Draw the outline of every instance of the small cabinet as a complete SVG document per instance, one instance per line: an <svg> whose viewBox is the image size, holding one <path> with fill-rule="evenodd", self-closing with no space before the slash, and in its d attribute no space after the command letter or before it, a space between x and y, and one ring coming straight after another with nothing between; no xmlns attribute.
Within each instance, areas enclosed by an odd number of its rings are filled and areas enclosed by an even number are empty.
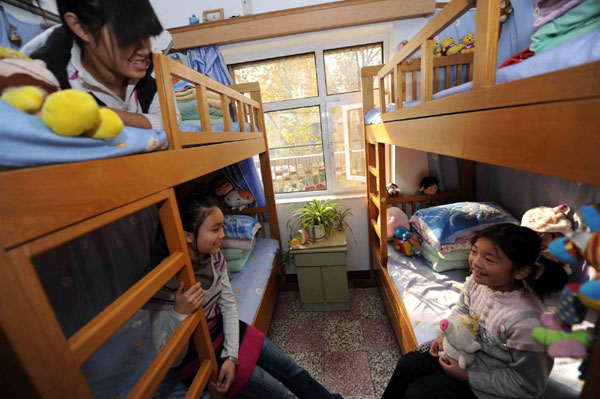
<svg viewBox="0 0 600 399"><path fill-rule="evenodd" d="M320 241L303 245L290 249L295 258L296 268L302 306L304 310L349 310L349 299L346 264L346 236L344 231L334 231L331 235Z"/></svg>

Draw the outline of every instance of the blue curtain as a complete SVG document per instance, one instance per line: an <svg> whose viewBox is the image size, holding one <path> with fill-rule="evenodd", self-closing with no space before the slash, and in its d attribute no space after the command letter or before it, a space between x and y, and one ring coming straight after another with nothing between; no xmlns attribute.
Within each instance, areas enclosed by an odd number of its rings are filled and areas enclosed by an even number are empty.
<svg viewBox="0 0 600 399"><path fill-rule="evenodd" d="M14 25L17 29L17 31L22 40L21 47L34 37L41 33L43 30L40 26L40 24L33 24L24 22L17 19L7 12L5 13L10 24ZM18 50L20 47L10 41L8 35L8 28L2 16L0 16L0 46L7 47Z"/></svg>
<svg viewBox="0 0 600 399"><path fill-rule="evenodd" d="M215 45L211 45L194 49L188 50L187 54L189 67L223 84L228 85L232 84L232 80L219 48ZM240 189L250 191L254 196L256 206L260 207L266 204L263 187L251 157L234 165L229 166L225 168L224 172L228 179L232 182L236 189Z"/></svg>

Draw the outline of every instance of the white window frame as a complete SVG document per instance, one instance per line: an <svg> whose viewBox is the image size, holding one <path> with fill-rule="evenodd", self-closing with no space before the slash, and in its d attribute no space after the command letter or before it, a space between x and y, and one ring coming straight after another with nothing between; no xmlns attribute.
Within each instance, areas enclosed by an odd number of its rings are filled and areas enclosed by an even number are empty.
<svg viewBox="0 0 600 399"><path fill-rule="evenodd" d="M230 55L225 49L227 65L248 63L276 58L283 58L301 54L314 53L316 65L318 97L289 100L263 104L263 112L277 111L314 106L319 106L320 111L324 158L327 183L327 190L307 191L275 194L276 200L280 200L307 197L315 197L352 194L365 191L366 185L366 178L364 185L352 187L342 187L337 184L333 164L334 157L333 132L330 127L328 105L362 104L361 91L338 94L327 96L324 59L323 51L342 48L382 43L383 59L384 64L388 58L388 50L389 37L394 33L387 29L383 32L329 41L317 41L312 43L311 35L303 35L305 44L286 45L289 40L283 39L266 41L268 45L255 45L259 48L268 47L272 49L252 52L253 45L249 45L244 51L232 51ZM237 50L244 47L243 43L235 46Z"/></svg>

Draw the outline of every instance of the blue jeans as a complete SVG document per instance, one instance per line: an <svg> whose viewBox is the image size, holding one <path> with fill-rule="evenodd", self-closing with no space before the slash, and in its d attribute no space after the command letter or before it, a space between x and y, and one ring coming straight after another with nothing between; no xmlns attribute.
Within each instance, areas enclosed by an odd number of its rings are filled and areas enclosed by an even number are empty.
<svg viewBox="0 0 600 399"><path fill-rule="evenodd" d="M304 369L296 364L294 360L284 353L280 348L265 337L261 352L255 368L249 380L238 393L235 397L242 399L254 398L259 399L282 399L295 398L286 390L285 386L300 399L318 399L341 398L341 396L331 394Z"/></svg>

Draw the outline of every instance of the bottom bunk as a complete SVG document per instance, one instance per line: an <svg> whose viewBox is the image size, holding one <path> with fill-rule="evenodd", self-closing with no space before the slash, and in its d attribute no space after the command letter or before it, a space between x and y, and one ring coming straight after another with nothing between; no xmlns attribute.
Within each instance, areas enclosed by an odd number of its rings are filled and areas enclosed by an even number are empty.
<svg viewBox="0 0 600 399"><path fill-rule="evenodd" d="M452 307L457 301L465 279L470 274L468 270L451 270L443 272L435 272L423 258L413 256L409 257L394 250L393 245L388 245L389 256L387 267L377 264L375 270L378 285L403 354L407 353L422 344L435 338L440 333L439 322L449 315ZM542 398L578 398L583 387L578 379L581 360L577 359L560 358L555 360L546 391ZM556 303L557 298L553 297L545 304L549 307Z"/></svg>
<svg viewBox="0 0 600 399"><path fill-rule="evenodd" d="M155 358L156 353L152 339L152 328L148 310L142 308L137 312L86 362L82 366L82 370L95 397L104 398L125 398ZM253 250L242 271L230 274L231 285L236 299L240 319L267 333L274 308L279 284L278 262L279 242L274 239L257 238ZM169 372L154 394L153 398L184 398L188 388L178 381L174 373Z"/></svg>

